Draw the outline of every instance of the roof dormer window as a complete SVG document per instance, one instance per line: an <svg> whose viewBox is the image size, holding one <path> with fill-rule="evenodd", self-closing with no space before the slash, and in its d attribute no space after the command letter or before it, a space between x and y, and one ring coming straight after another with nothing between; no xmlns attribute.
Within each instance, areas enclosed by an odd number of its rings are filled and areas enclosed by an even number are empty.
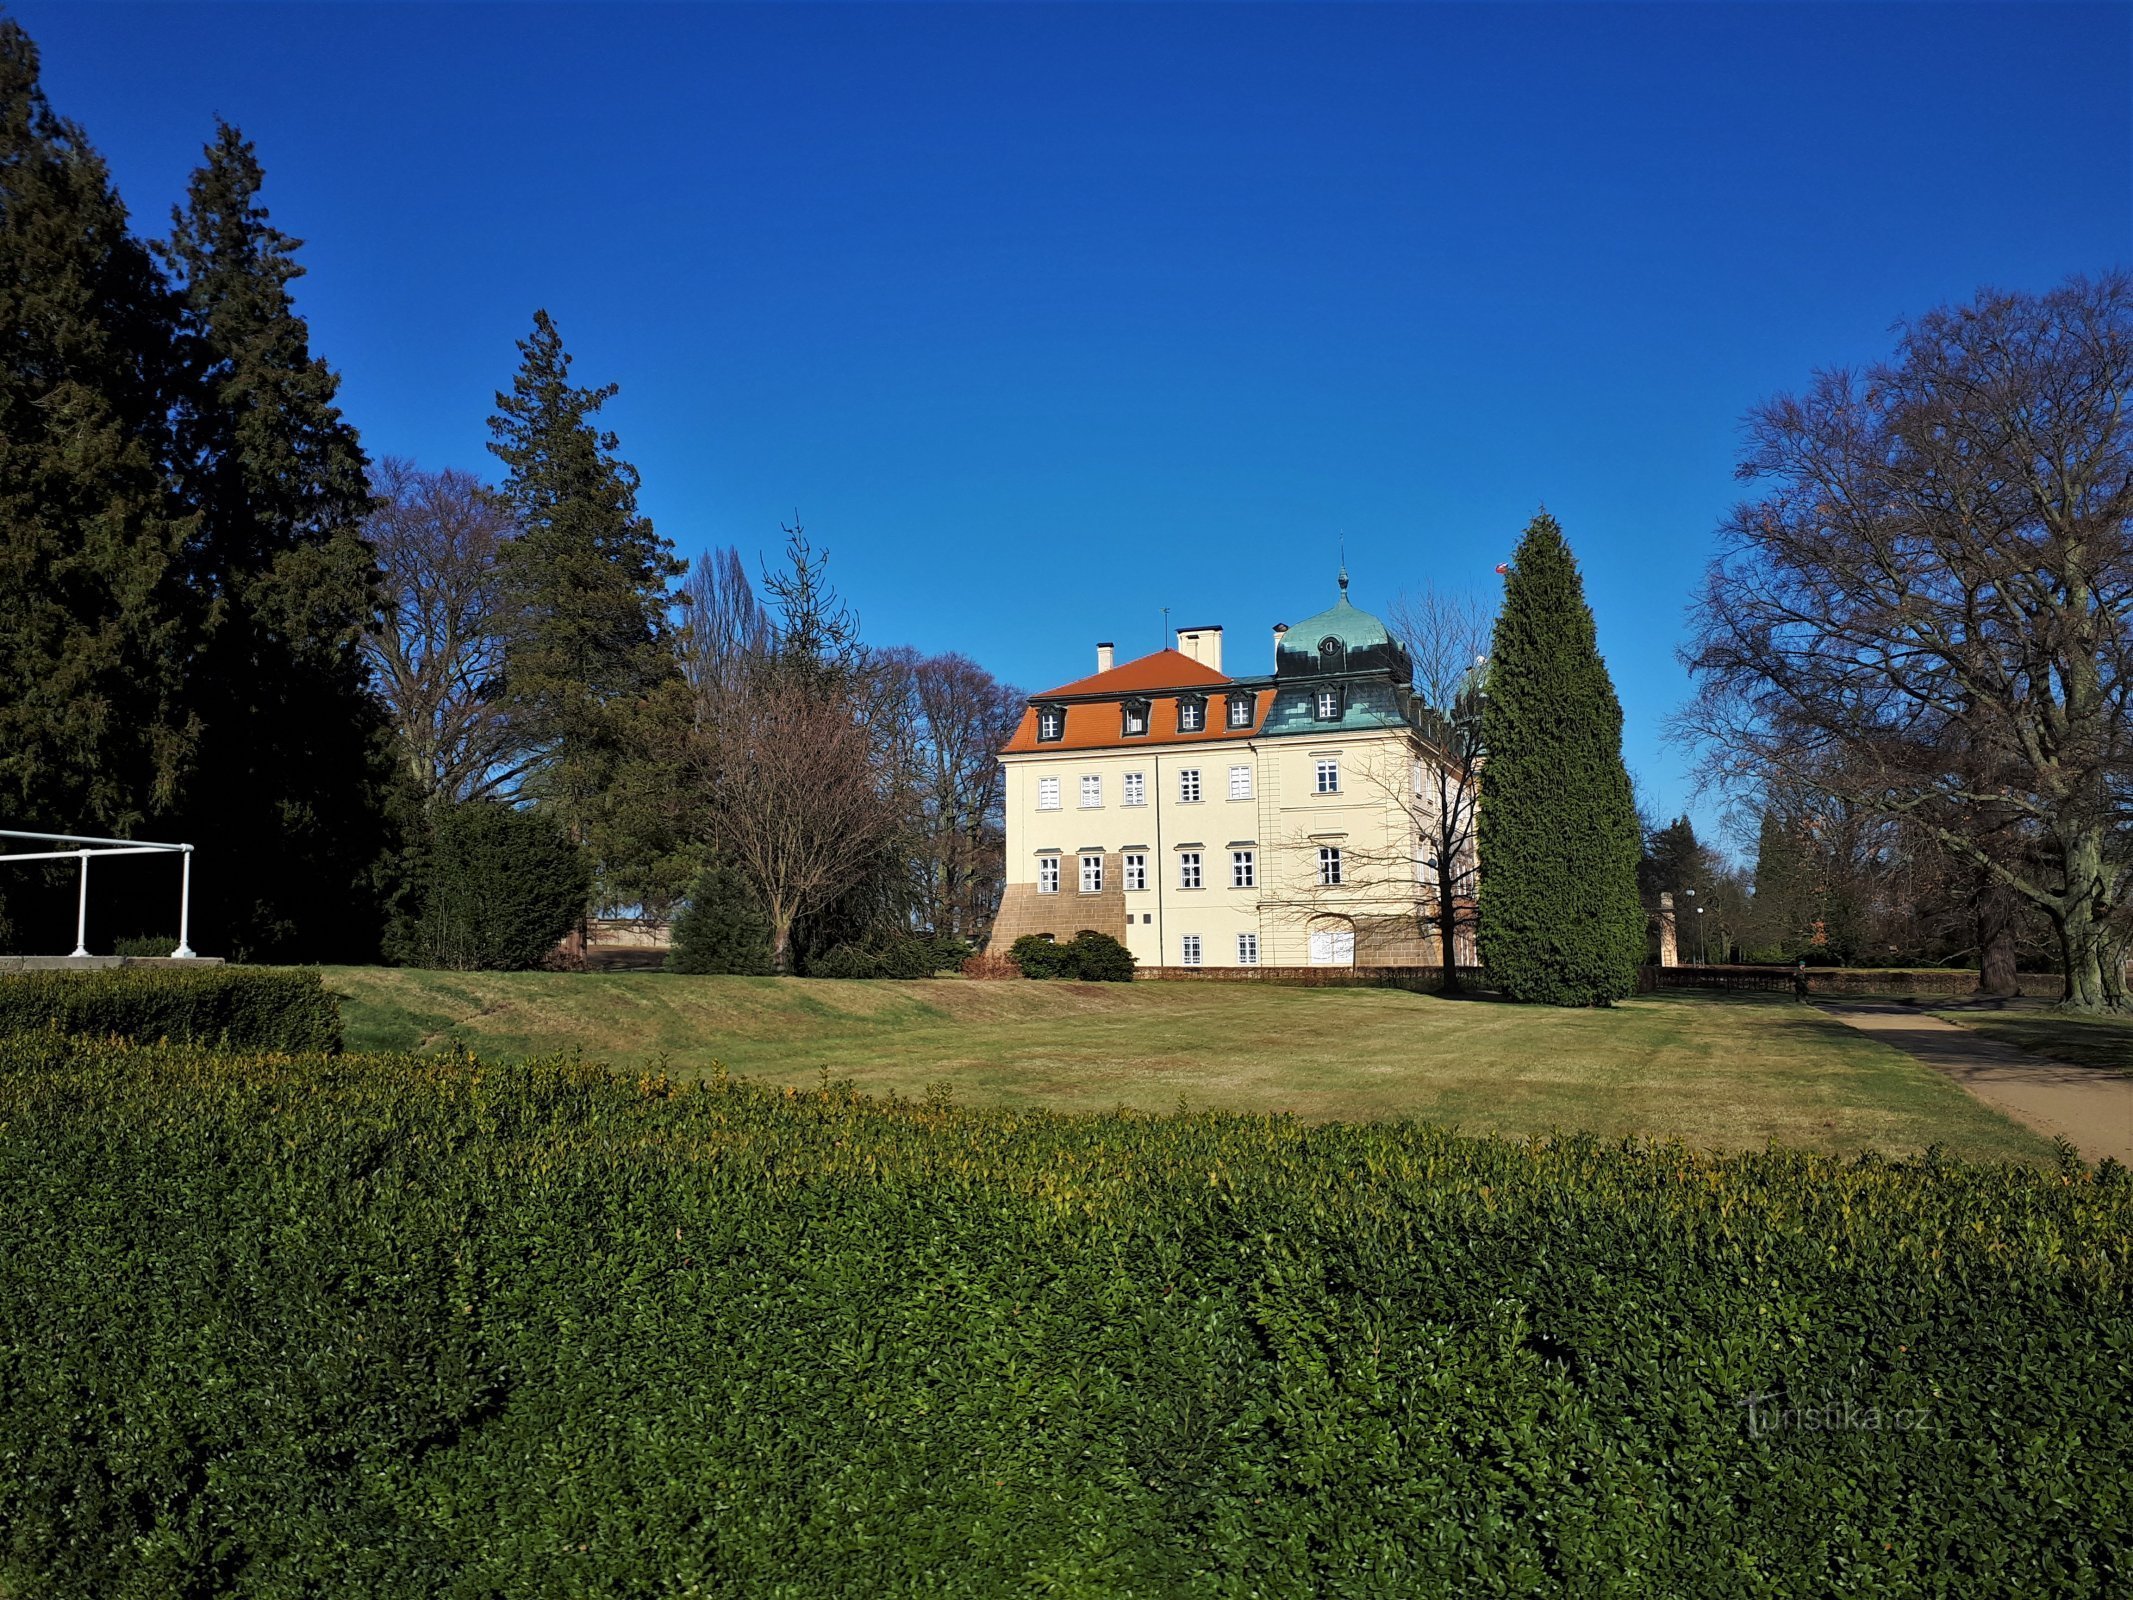
<svg viewBox="0 0 2133 1600"><path fill-rule="evenodd" d="M1314 697L1314 718L1319 721L1336 722L1342 718L1342 694L1336 686L1318 690Z"/></svg>
<svg viewBox="0 0 2133 1600"><path fill-rule="evenodd" d="M1177 701L1177 728L1180 733L1191 733L1204 731L1206 706L1204 698L1193 696L1180 696Z"/></svg>
<svg viewBox="0 0 2133 1600"><path fill-rule="evenodd" d="M1228 697L1228 725L1232 728L1248 728L1252 725L1256 709L1256 696L1249 694L1239 694Z"/></svg>
<svg viewBox="0 0 2133 1600"><path fill-rule="evenodd" d="M1124 702L1122 710L1122 732L1125 737L1144 736L1149 732L1149 701L1136 699Z"/></svg>
<svg viewBox="0 0 2133 1600"><path fill-rule="evenodd" d="M1039 742L1054 742L1064 739L1065 709L1059 706L1042 706L1037 709L1037 738Z"/></svg>

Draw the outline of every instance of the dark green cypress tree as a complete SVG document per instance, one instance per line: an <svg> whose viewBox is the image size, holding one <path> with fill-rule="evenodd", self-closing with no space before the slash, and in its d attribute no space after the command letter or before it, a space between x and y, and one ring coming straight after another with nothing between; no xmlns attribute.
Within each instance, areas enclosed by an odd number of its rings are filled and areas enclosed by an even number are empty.
<svg viewBox="0 0 2133 1600"><path fill-rule="evenodd" d="M360 529L372 501L359 437L335 404L339 378L311 349L308 327L292 300L300 242L274 228L259 198L264 176L252 145L230 126L219 124L162 252L180 284L179 346L186 381L178 417L182 485L202 517L188 556L192 581L214 600L190 684L202 732L195 776L185 789L182 829L212 856L202 877L204 929L234 953L308 959L366 959L375 954L383 920L372 879L386 846L385 787L391 776L383 712L370 692L358 641L378 606L374 563Z"/></svg>
<svg viewBox="0 0 2133 1600"><path fill-rule="evenodd" d="M548 313L539 311L530 337L518 343L522 361L509 393L498 393L490 449L509 469L502 493L518 528L500 556L509 616L503 689L505 705L538 758L522 788L593 855L599 897L612 904L645 896L648 861L673 858L667 840L642 836L658 819L644 807L618 802L639 789L630 767L653 757L662 709L681 702L670 690L680 676L669 628L670 586L686 569L637 506L638 474L616 454L618 440L596 424L597 412L617 387L583 388L570 383L570 360Z"/></svg>
<svg viewBox="0 0 2133 1600"><path fill-rule="evenodd" d="M102 160L75 125L55 115L40 90L36 47L18 24L0 17L0 811L27 827L108 834L129 830L170 803L187 772L197 731L182 701L183 672L196 629L197 608L184 583L181 557L194 526L172 490L168 418L174 380L168 291L149 251L134 237ZM20 900L25 886L18 875L6 890Z"/></svg>
<svg viewBox="0 0 2133 1600"><path fill-rule="evenodd" d="M1544 511L1528 527L1517 549L1493 637L1483 735L1488 754L1477 815L1479 952L1491 982L1512 999L1570 1006L1606 1004L1632 993L1643 948L1644 918L1636 885L1641 843L1632 787L1621 753L1622 712L1597 644L1595 625L1577 568L1556 521Z"/></svg>

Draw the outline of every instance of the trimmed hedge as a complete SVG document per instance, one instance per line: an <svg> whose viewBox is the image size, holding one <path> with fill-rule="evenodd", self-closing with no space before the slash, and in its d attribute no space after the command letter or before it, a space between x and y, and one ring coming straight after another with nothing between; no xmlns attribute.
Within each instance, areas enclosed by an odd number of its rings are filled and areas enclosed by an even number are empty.
<svg viewBox="0 0 2133 1600"><path fill-rule="evenodd" d="M2133 1423L2133 1188L2120 1175L1762 1154L1708 1160L1678 1148L1474 1140L1415 1125L1345 1127L1223 1115L1062 1117L609 1075L571 1061L505 1067L461 1057L249 1058L34 1036L0 1043L0 1594L41 1596L818 1595L2097 1595L2126 1592Z"/></svg>
<svg viewBox="0 0 2133 1600"><path fill-rule="evenodd" d="M165 1040L290 1053L338 1053L343 1035L338 1002L316 971L216 966L186 967L112 967L86 971L48 970L0 975L0 1036L51 1029L63 1034L151 1042Z"/></svg>
<svg viewBox="0 0 2133 1600"><path fill-rule="evenodd" d="M1084 981L1129 982L1135 977L1136 959L1115 937L1093 930L1081 930L1071 941L1057 942L1038 934L1025 935L1015 941L1008 953L1024 977L1034 979L1071 979Z"/></svg>

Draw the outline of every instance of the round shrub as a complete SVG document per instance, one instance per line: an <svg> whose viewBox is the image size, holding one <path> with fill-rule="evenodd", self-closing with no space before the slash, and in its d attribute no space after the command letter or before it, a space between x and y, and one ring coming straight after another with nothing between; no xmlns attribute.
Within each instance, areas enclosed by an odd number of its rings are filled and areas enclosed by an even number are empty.
<svg viewBox="0 0 2133 1600"><path fill-rule="evenodd" d="M1010 950L1010 956L1025 978L1042 979L1071 976L1067 946L1059 944L1047 935L1030 934L1017 938Z"/></svg>
<svg viewBox="0 0 2133 1600"><path fill-rule="evenodd" d="M724 862L713 862L697 880L685 909L676 920L667 969L676 973L765 975L773 971L771 925L745 875Z"/></svg>
<svg viewBox="0 0 2133 1600"><path fill-rule="evenodd" d="M1108 982L1131 982L1134 976L1137 960L1122 943L1111 936L1094 930L1081 930L1066 948L1070 954L1074 970L1073 975L1085 981Z"/></svg>
<svg viewBox="0 0 2133 1600"><path fill-rule="evenodd" d="M405 964L451 970L521 970L540 967L585 909L590 892L590 873L582 855L551 817L491 801L472 801L441 808L429 818L428 835L415 868L417 910L393 934L393 954Z"/></svg>

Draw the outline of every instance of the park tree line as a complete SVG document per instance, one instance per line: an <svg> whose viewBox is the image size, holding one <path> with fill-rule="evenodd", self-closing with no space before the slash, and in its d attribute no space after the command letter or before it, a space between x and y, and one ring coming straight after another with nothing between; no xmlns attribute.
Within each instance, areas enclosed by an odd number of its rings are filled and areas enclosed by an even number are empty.
<svg viewBox="0 0 2133 1600"><path fill-rule="evenodd" d="M796 522L756 579L731 548L686 567L638 506L639 478L598 416L614 387L580 385L553 319L538 312L490 422L493 476L368 459L292 296L301 244L271 224L255 147L220 123L162 238L138 236L100 155L42 94L35 45L17 23L0 18L0 567L10 600L0 616L0 806L23 827L194 842L196 944L253 959L525 962L593 912L629 908L662 917L713 890L747 949L733 961L793 970L840 950L846 967L910 955L913 932L966 937L987 920L1001 870L997 749L1022 701L965 657L869 648L830 583L826 556ZM98 881L94 942L169 931L175 886L135 864ZM0 942L36 949L63 920L72 878L19 867L0 889Z"/></svg>

